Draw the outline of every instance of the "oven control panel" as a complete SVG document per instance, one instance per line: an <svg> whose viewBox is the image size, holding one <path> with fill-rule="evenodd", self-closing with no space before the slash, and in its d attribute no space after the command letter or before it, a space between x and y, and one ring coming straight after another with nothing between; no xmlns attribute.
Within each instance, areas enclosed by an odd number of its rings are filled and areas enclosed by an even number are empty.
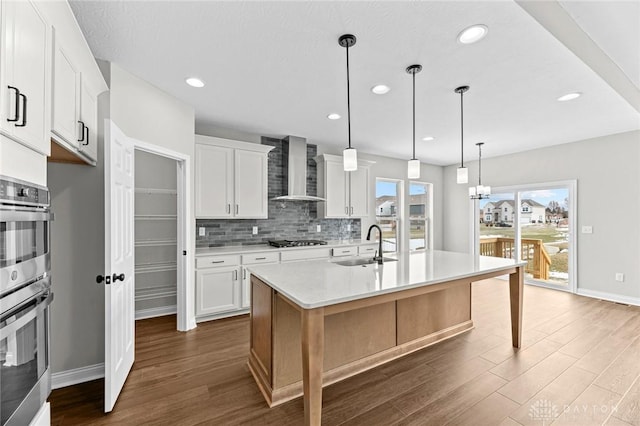
<svg viewBox="0 0 640 426"><path fill-rule="evenodd" d="M0 176L0 203L4 204L38 206L49 206L49 193L47 189L37 185L3 176Z"/></svg>

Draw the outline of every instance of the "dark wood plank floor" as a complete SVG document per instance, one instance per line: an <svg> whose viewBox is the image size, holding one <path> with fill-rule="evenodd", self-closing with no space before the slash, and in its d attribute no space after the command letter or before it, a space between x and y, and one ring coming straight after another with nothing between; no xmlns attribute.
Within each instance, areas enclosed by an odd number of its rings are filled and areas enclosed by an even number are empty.
<svg viewBox="0 0 640 426"><path fill-rule="evenodd" d="M323 425L550 425L640 425L640 308L607 302L526 285L524 296L524 337L522 350L514 350L510 344L507 282L495 279L473 284L473 318L477 328L455 338L326 388L323 394ZM249 332L247 316L202 323L195 330L185 333L175 331L175 316L136 322L136 362L112 414L103 414L103 381L99 380L54 391L51 396L53 425L95 424L158 425L299 425L304 417L301 398L271 409L267 407L246 366Z"/></svg>

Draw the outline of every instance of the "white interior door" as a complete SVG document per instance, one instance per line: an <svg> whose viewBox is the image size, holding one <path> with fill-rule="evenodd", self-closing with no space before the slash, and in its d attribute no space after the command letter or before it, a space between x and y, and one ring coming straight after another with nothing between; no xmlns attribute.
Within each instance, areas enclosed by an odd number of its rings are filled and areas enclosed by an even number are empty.
<svg viewBox="0 0 640 426"><path fill-rule="evenodd" d="M106 275L105 296L105 413L112 410L134 362L134 291L135 287L134 278L134 143L109 119L105 124L105 268Z"/></svg>

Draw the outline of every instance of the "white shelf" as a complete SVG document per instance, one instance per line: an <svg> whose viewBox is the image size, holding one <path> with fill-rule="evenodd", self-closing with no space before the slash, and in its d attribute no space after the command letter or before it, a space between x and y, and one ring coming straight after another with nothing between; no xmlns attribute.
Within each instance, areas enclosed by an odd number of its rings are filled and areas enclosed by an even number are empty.
<svg viewBox="0 0 640 426"><path fill-rule="evenodd" d="M177 190L166 189L146 188L135 188L135 193L140 194L147 194L172 195L177 195Z"/></svg>
<svg viewBox="0 0 640 426"><path fill-rule="evenodd" d="M177 220L177 215L135 215L135 220Z"/></svg>
<svg viewBox="0 0 640 426"><path fill-rule="evenodd" d="M144 240L142 241L138 241L135 243L135 247L147 247L168 246L176 246L177 244L177 240Z"/></svg>

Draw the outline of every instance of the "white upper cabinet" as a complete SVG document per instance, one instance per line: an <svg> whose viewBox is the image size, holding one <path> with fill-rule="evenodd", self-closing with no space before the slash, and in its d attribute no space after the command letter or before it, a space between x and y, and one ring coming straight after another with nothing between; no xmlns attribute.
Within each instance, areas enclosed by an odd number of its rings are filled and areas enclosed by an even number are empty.
<svg viewBox="0 0 640 426"><path fill-rule="evenodd" d="M54 135L65 140L72 145L77 146L82 137L83 129L79 122L79 114L78 107L80 99L80 73L75 67L69 57L60 45L56 42L56 48L54 54L53 85L52 131Z"/></svg>
<svg viewBox="0 0 640 426"><path fill-rule="evenodd" d="M234 172L235 184L234 188L235 206L235 218L268 218L268 164L267 153L237 149L234 151L235 159L235 168Z"/></svg>
<svg viewBox="0 0 640 426"><path fill-rule="evenodd" d="M370 167L374 162L363 160L358 160L358 170L350 172L344 172L342 157L325 154L315 158L318 163L318 192L326 201L320 205L319 216L327 218L337 218L364 217L370 215Z"/></svg>
<svg viewBox="0 0 640 426"><path fill-rule="evenodd" d="M82 78L82 74L73 63L73 59L61 41L56 37L54 56L53 79L52 138L68 150L74 153L80 153L91 163L95 163L97 159L97 97L92 92L86 81Z"/></svg>
<svg viewBox="0 0 640 426"><path fill-rule="evenodd" d="M230 148L203 144L195 144L195 183L196 193L195 197L196 209L196 217L225 218L232 218L233 190L233 156L234 150Z"/></svg>
<svg viewBox="0 0 640 426"><path fill-rule="evenodd" d="M348 176L344 171L342 162L326 161L324 169L325 175L325 217L348 217L349 211Z"/></svg>
<svg viewBox="0 0 640 426"><path fill-rule="evenodd" d="M97 128L98 120L97 101L96 97L92 92L88 85L83 82L80 93L80 115L79 124L84 125L84 133L80 136L79 149L85 156L94 161L97 161Z"/></svg>
<svg viewBox="0 0 640 426"><path fill-rule="evenodd" d="M2 1L0 5L1 11L0 56L0 132L14 140L44 155L50 155L50 134L51 50L51 28L34 3L27 0L22 1Z"/></svg>
<svg viewBox="0 0 640 426"><path fill-rule="evenodd" d="M349 172L350 184L350 216L357 217L364 217L370 215L369 199L370 185L369 187L370 177L370 166L359 166L356 171Z"/></svg>
<svg viewBox="0 0 640 426"><path fill-rule="evenodd" d="M196 179L195 186L196 218L268 218L268 154L274 147L264 145L196 135L195 162L195 171Z"/></svg>

